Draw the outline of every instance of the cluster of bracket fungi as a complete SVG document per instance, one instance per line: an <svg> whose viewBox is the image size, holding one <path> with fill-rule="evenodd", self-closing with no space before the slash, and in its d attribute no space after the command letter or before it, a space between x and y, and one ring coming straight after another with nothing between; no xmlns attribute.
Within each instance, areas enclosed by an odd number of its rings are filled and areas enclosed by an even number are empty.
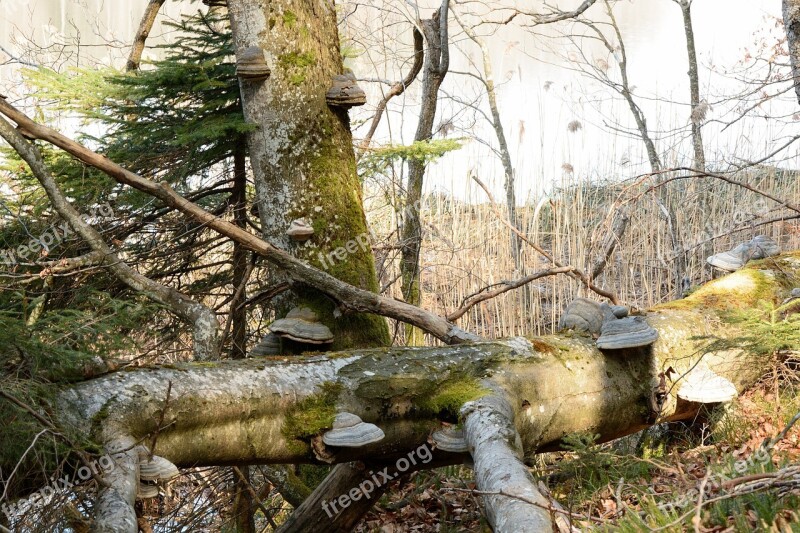
<svg viewBox="0 0 800 533"><path fill-rule="evenodd" d="M333 108L342 109L348 109L352 107L364 105L366 101L366 95L363 89L358 85L356 77L351 69L346 68L342 74L332 76L331 84L325 95L327 105ZM239 50L236 55L236 73L239 78L251 82L263 81L270 76L271 70L267 64L263 50L257 46L251 46ZM218 6L227 4L225 0L202 0L208 5Z"/></svg>
<svg viewBox="0 0 800 533"><path fill-rule="evenodd" d="M778 255L780 252L780 246L773 240L767 236L759 235L748 241L744 242L740 244L728 251L713 255L707 258L707 262L712 266L725 271L732 272L741 268L750 260L756 260Z"/></svg>
<svg viewBox="0 0 800 533"><path fill-rule="evenodd" d="M584 298L577 298L567 306L559 322L559 329L574 329L597 337L596 346L604 350L615 350L648 346L656 341L658 337L658 332L647 324L643 316L629 316L629 309L624 306L603 304Z"/></svg>
<svg viewBox="0 0 800 533"><path fill-rule="evenodd" d="M149 451L141 445L138 449L139 463L138 467L139 481L137 492L137 498L142 499L156 498L159 493L159 487L178 476L179 472L178 468L172 463L165 458L155 455L150 455Z"/></svg>
<svg viewBox="0 0 800 533"><path fill-rule="evenodd" d="M270 333L265 336L260 343L253 348L250 353L251 356L280 355L282 344L281 339L286 339L312 348L333 342L334 336L330 329L319 321L317 314L308 307L295 307L287 313L286 317L274 321L269 327Z"/></svg>

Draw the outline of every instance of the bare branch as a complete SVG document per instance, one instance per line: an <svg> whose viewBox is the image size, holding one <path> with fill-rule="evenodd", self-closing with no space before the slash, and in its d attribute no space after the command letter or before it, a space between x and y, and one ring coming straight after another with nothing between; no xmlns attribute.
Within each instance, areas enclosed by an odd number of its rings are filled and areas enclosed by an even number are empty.
<svg viewBox="0 0 800 533"><path fill-rule="evenodd" d="M559 274L572 272L576 269L570 265L538 272L529 275L512 281L504 281L482 289L465 298L460 307L446 316L448 320L454 321L461 317L473 307L479 303L493 298L508 291L518 288L538 279ZM488 290L492 287L499 287L492 290Z"/></svg>
<svg viewBox="0 0 800 533"><path fill-rule="evenodd" d="M498 208L493 196L486 185L476 176L473 173L472 178L484 191L487 195L489 199L491 207L497 218L516 234L521 239L528 244L557 267L562 268L566 266L555 259L553 255L531 240L522 232L511 224L508 220L503 217ZM594 285L583 272L573 267L569 272L565 272L566 275L581 282L588 288L597 294L609 299L617 305L618 299L616 295Z"/></svg>
<svg viewBox="0 0 800 533"><path fill-rule="evenodd" d="M145 46L146 40L149 35L158 13L165 0L150 0L146 8L135 37L126 65L126 71L133 71L139 69L142 54Z"/></svg>
<svg viewBox="0 0 800 533"><path fill-rule="evenodd" d="M448 344L457 344L481 339L479 336L463 331L442 317L413 305L392 299L355 287L311 266L235 225L212 214L178 194L166 183L156 183L123 168L109 159L90 150L50 128L37 124L6 101L0 98L0 112L22 126L35 137L49 142L74 156L81 161L104 172L117 181L157 198L167 205L188 215L206 226L254 251L285 271L292 279L304 282L326 293L339 302L341 307L363 312L369 312L399 320L416 326Z"/></svg>
<svg viewBox="0 0 800 533"><path fill-rule="evenodd" d="M375 111L370 128L365 137L359 145L359 150L365 151L369 146L387 105L392 98L403 93L406 89L416 78L422 68L424 56L423 45L423 37L420 31L416 28L413 29L414 47L414 61L409 72L403 80L392 85L388 91L377 105Z"/></svg>

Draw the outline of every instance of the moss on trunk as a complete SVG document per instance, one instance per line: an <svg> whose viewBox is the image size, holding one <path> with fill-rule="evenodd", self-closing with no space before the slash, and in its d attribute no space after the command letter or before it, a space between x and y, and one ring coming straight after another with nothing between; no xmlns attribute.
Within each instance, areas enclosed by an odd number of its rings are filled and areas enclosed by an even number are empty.
<svg viewBox="0 0 800 533"><path fill-rule="evenodd" d="M256 45L263 49L271 74L267 80L255 83L243 81L241 86L246 120L257 124L258 129L248 135L248 145L254 174L260 218L264 235L268 241L342 280L364 289L377 291L378 287L366 220L363 210L361 185L357 175L347 112L327 106L325 96L333 77L343 71L335 11L329 3L280 0L261 5L233 0L229 5L236 50ZM334 313L337 304L310 287L295 285L292 290L273 301L279 317L298 304L312 307L335 335L332 350L388 345L391 339L384 318L360 313ZM291 222L304 217L316 231L310 240L302 243L291 241L285 233ZM275 272L272 280L281 281L281 273Z"/></svg>

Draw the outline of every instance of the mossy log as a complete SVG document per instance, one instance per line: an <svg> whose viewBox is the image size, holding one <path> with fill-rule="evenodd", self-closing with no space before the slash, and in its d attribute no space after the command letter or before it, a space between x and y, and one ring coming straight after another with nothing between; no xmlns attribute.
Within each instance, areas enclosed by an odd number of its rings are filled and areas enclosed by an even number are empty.
<svg viewBox="0 0 800 533"><path fill-rule="evenodd" d="M58 412L63 425L91 435L107 447L116 439L147 440L158 430L154 452L183 467L256 463L345 462L360 460L388 462L427 442L430 433L444 422L456 422L463 404L493 393L501 393L514 410L514 421L525 455L559 449L566 435L588 431L608 440L632 433L659 421L690 419L701 406L677 400L674 385L667 380L667 400L658 404L653 400L662 389L660 375L672 366L675 383L701 360L713 371L731 381L741 391L757 381L770 359L733 346L748 334L742 325L728 319L729 313L766 304L778 305L800 281L800 251L755 263L735 273L710 282L685 299L656 307L648 311L647 322L659 332L658 342L646 348L600 352L593 339L569 332L536 338L517 338L445 347L375 349L304 356L162 366L115 373L66 387L59 395ZM331 426L335 412L348 411L380 427L387 436L380 442L356 449L323 449L317 437ZM711 337L731 341L723 351L708 351ZM451 454L453 462L462 458Z"/></svg>

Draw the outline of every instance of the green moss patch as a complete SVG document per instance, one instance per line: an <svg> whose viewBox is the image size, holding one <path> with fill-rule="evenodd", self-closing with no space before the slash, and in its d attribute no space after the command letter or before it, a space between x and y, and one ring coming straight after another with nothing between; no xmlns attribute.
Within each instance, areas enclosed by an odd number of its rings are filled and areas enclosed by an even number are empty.
<svg viewBox="0 0 800 533"><path fill-rule="evenodd" d="M292 28L297 21L297 15L293 12L289 10L286 10L283 15L283 19L284 25L288 28Z"/></svg>
<svg viewBox="0 0 800 533"><path fill-rule="evenodd" d="M725 311L748 309L756 306L762 302L774 300L776 295L776 286L778 282L772 273L755 268L746 268L710 282L701 287L685 299L671 302L657 306L653 310L666 309L687 309L692 310L713 309Z"/></svg>
<svg viewBox="0 0 800 533"><path fill-rule="evenodd" d="M304 53L290 52L285 54L280 55L278 59L279 65L284 68L306 68L316 64L316 60L313 54L306 52Z"/></svg>
<svg viewBox="0 0 800 533"><path fill-rule="evenodd" d="M460 408L466 403L470 401L475 400L491 392L479 384L478 380L474 378L465 378L458 380L450 381L446 382L441 386L431 395L418 400L418 406L425 413L430 413L449 418L457 418Z"/></svg>
<svg viewBox="0 0 800 533"><path fill-rule="evenodd" d="M331 427L336 413L336 401L342 389L342 385L337 383L325 383L319 387L319 392L302 400L290 409L286 414L281 433L287 438L287 445L290 449L300 447L305 449L309 439L317 435L323 430Z"/></svg>

